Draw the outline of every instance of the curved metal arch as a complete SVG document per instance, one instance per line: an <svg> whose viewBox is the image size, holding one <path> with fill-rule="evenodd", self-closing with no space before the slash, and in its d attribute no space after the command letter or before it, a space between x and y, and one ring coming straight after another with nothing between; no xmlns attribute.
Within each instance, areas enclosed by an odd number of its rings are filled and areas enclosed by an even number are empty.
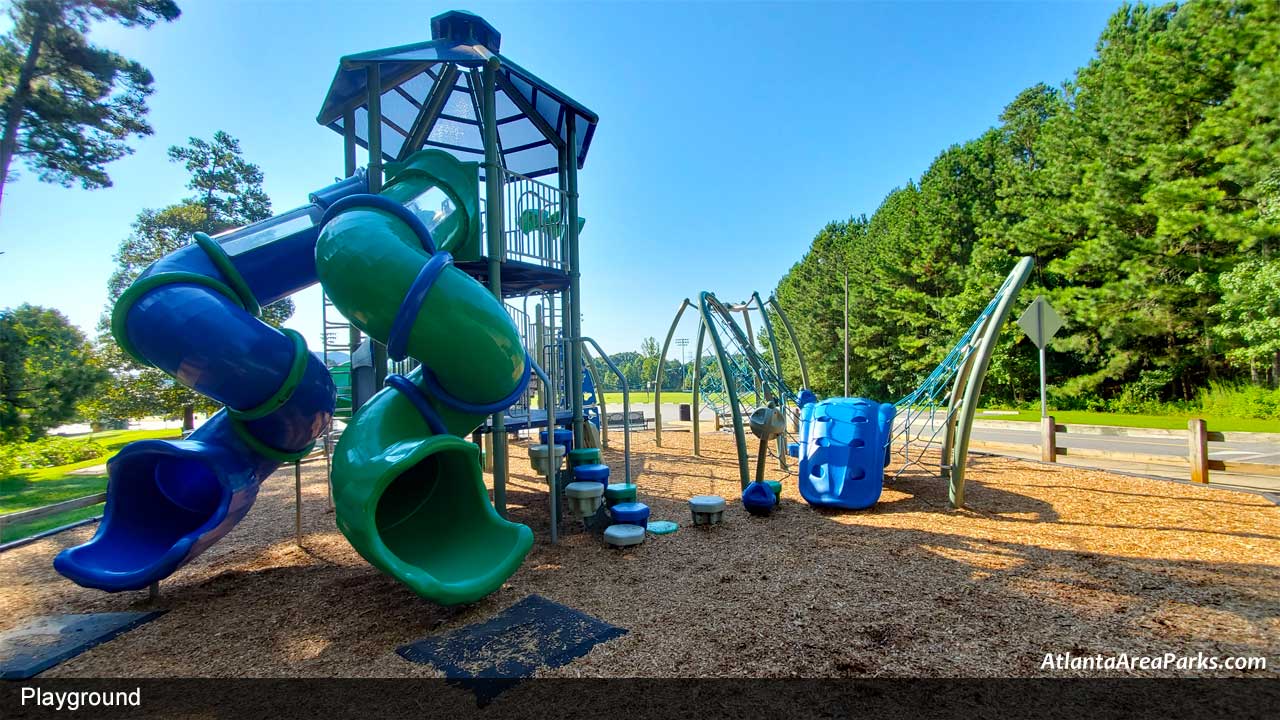
<svg viewBox="0 0 1280 720"><path fill-rule="evenodd" d="M665 359L675 332L685 310L694 304L686 297L681 303L670 326L659 355L655 379L654 410L655 432L655 442L658 447L662 447L661 395ZM697 395L697 386L695 385L693 394Z"/></svg>
<svg viewBox="0 0 1280 720"><path fill-rule="evenodd" d="M692 399L692 423L693 427L692 452L693 456L700 456L700 422L699 418L700 412L700 397L702 356L706 331L706 323L700 319L695 349L695 356Z"/></svg>
<svg viewBox="0 0 1280 720"><path fill-rule="evenodd" d="M730 312L739 312L742 316L746 339L747 347L754 351L755 347L755 338L749 312L750 308L749 301L733 306L726 306L732 308ZM753 387L755 394L755 404L759 405L761 401L763 384L758 371L754 378Z"/></svg>
<svg viewBox="0 0 1280 720"><path fill-rule="evenodd" d="M753 291L751 298L755 303L760 313L773 358L777 379L784 382L780 353L776 336L763 301L757 291ZM786 434L784 433L777 437L777 455L780 467L783 471L787 471ZM785 418L787 401L786 393L780 391L784 388L778 388L780 410Z"/></svg>
<svg viewBox="0 0 1280 720"><path fill-rule="evenodd" d="M734 331L739 332L728 309L710 292L704 291L699 294L699 304L698 308L703 320L703 325L710 335L716 352L722 380L729 400L739 460L740 483L743 490L751 481L749 470L749 461L744 432L743 420L735 382L732 382L727 369L728 363L723 340L711 319L712 310L720 313Z"/></svg>
<svg viewBox="0 0 1280 720"><path fill-rule="evenodd" d="M811 389L808 372L807 365L796 334L786 314L774 295L770 295L768 302L778 314L778 315L789 335L800 367L802 386L807 389Z"/></svg>
<svg viewBox="0 0 1280 720"><path fill-rule="evenodd" d="M968 380L963 388L958 420L956 424L954 442L951 447L951 462L949 488L949 496L953 506L958 508L964 505L965 477L965 464L978 399L981 393L992 355L1001 330L1011 312L1013 303L1029 276L1034 264L1032 257L1023 257L1011 272L1000 292L1006 292L988 319L982 338L974 354Z"/></svg>
<svg viewBox="0 0 1280 720"><path fill-rule="evenodd" d="M603 387L600 383L591 358L584 346L583 351L583 362L584 368L595 389L597 407L600 417L600 442L602 450L608 450L607 435L607 407L604 395Z"/></svg>

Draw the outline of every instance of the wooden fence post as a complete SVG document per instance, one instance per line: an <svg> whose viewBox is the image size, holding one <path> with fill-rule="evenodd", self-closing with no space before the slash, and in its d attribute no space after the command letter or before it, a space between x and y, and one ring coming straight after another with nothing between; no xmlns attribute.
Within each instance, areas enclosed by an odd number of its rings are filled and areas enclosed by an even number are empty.
<svg viewBox="0 0 1280 720"><path fill-rule="evenodd" d="M1189 433L1188 437L1189 447L1189 456L1191 481L1199 483L1209 483L1208 444L1208 433L1205 419L1192 419L1188 421Z"/></svg>
<svg viewBox="0 0 1280 720"><path fill-rule="evenodd" d="M1055 420L1052 416L1042 417L1041 424L1041 460L1044 462L1056 462L1056 427Z"/></svg>

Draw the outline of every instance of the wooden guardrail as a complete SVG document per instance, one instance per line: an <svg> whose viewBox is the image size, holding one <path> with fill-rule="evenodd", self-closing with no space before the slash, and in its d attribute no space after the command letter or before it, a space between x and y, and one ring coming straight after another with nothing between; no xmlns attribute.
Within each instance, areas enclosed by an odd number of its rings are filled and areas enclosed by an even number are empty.
<svg viewBox="0 0 1280 720"><path fill-rule="evenodd" d="M995 452L1025 452L1030 447L1039 447L1040 459L1045 462L1057 462L1060 455L1075 458L1091 458L1187 469L1190 481L1208 484L1210 472L1225 472L1276 477L1280 477L1280 465L1210 459L1209 443L1229 441L1237 438L1239 433L1210 432L1203 418L1189 420L1187 431L1163 430L1150 432L1153 437L1176 437L1183 434L1187 440L1187 455L1139 453L1088 448L1063 447L1058 445L1058 433L1090 435L1108 435L1104 428L1089 426L1075 430L1068 426L1057 424L1052 416L1042 419L1038 443L974 441L970 443L970 449Z"/></svg>
<svg viewBox="0 0 1280 720"><path fill-rule="evenodd" d="M37 520L65 512L104 503L107 497L105 492L47 505L22 511L0 514L0 535L1 537L6 526Z"/></svg>

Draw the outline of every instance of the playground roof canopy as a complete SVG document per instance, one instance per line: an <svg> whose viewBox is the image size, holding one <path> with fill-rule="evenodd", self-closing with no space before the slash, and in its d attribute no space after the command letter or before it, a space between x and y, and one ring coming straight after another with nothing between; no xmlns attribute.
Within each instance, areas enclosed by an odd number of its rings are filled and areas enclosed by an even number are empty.
<svg viewBox="0 0 1280 720"><path fill-rule="evenodd" d="M479 16L454 10L431 19L433 40L346 56L342 58L316 121L342 134L348 117L352 119L356 143L368 149L368 101L367 68L377 64L381 80L382 150L385 160L401 159L423 147L444 149L464 161L484 161L484 148L481 112L483 105L481 70L491 57L499 60L495 105L501 159L508 170L531 177L558 173L560 148L567 142L566 116L576 115L577 165L582 168L599 117L595 113L498 53L501 35Z"/></svg>

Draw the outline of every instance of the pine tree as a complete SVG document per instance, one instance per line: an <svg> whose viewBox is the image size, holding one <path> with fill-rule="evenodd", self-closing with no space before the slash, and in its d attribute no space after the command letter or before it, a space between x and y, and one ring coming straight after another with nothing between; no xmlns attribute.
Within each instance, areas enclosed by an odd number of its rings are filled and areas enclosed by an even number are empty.
<svg viewBox="0 0 1280 720"><path fill-rule="evenodd" d="M99 327L103 332L101 358L114 377L101 398L85 410L99 418L182 414L189 430L195 411L211 411L217 408L208 399L178 384L157 369L140 366L120 350L107 331L111 306L149 264L191 243L195 231L213 234L270 217L271 203L262 188L263 174L258 166L245 160L238 140L219 130L210 141L192 137L186 145L169 148L170 160L182 163L191 175L187 186L195 194L163 209L143 209L135 221L130 236L123 241L115 257L118 266L108 280L108 310ZM278 327L293 314L293 302L287 298L262 308L263 320Z"/></svg>
<svg viewBox="0 0 1280 720"><path fill-rule="evenodd" d="M150 27L158 21L173 21L181 12L173 0L11 0L8 14L14 25L0 40L0 199L16 158L22 157L41 180L67 186L77 182L86 189L108 187L112 183L104 166L132 152L126 140L153 133L146 119L146 100L153 90L153 77L145 67L114 52L91 44L86 36L92 23L112 21L128 27Z"/></svg>

